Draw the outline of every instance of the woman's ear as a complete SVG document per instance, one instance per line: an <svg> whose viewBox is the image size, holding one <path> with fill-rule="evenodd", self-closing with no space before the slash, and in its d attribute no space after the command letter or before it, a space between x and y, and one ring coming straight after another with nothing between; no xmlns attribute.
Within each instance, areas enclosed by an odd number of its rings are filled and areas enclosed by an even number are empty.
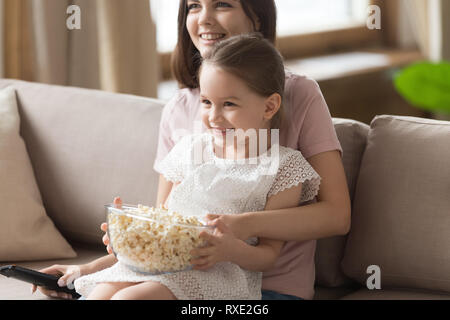
<svg viewBox="0 0 450 320"><path fill-rule="evenodd" d="M256 16L255 22L256 32L260 32L261 30L261 26L260 19L257 17Z"/></svg>
<svg viewBox="0 0 450 320"><path fill-rule="evenodd" d="M281 103L282 99L279 93L274 93L266 99L265 104L264 120L271 120L273 116L277 113L281 106Z"/></svg>

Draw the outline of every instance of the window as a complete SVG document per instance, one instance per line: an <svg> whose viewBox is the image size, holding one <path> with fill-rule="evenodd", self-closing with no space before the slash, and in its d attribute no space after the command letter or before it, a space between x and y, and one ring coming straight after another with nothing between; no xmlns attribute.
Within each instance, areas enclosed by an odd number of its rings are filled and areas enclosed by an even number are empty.
<svg viewBox="0 0 450 320"><path fill-rule="evenodd" d="M276 2L278 11L277 32L280 37L288 35L301 34L342 28L359 26L365 24L367 15L366 11L370 0L278 0Z"/></svg>
<svg viewBox="0 0 450 320"><path fill-rule="evenodd" d="M360 26L364 25L367 17L367 8L369 4L369 0L276 0L278 12L278 20L277 31L278 37L289 36L301 34ZM179 0L151 0L151 5L153 18L157 28L157 43L158 51L162 53L170 52L174 49L177 38L177 19Z"/></svg>

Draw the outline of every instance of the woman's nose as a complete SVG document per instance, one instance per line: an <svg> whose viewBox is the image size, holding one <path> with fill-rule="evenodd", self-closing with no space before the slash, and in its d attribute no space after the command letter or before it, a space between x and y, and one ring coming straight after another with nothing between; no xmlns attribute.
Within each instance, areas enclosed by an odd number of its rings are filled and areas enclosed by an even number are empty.
<svg viewBox="0 0 450 320"><path fill-rule="evenodd" d="M210 9L206 7L201 10L198 22L199 25L212 25L213 23L213 15Z"/></svg>

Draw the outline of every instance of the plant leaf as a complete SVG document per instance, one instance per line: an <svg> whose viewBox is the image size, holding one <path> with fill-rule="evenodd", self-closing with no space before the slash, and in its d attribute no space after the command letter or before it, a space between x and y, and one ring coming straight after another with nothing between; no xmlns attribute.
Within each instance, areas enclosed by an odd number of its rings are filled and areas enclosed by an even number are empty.
<svg viewBox="0 0 450 320"><path fill-rule="evenodd" d="M418 108L436 112L441 112L450 114L450 63L446 62L435 63L427 62L420 62L407 67L395 75L394 80L394 84L396 89L402 97L406 99L409 103Z"/></svg>

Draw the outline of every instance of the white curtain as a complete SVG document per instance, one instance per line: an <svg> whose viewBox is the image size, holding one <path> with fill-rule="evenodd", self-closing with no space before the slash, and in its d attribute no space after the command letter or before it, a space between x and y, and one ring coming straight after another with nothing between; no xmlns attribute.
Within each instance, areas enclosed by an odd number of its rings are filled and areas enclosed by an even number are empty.
<svg viewBox="0 0 450 320"><path fill-rule="evenodd" d="M105 90L151 97L156 97L159 77L159 65L156 44L156 27L153 23L148 0L134 0L130 1L118 0L4 0L8 1L19 1L29 16L31 21L17 17L17 29L27 30L28 39L19 39L19 42L29 44L30 51L20 63L32 66L32 81ZM71 16L67 12L69 5L76 5L80 7L81 29L68 30L66 20ZM15 72L8 77L23 78L21 73ZM8 56L25 55L19 49ZM7 61L1 65L8 65Z"/></svg>
<svg viewBox="0 0 450 320"><path fill-rule="evenodd" d="M402 0L400 6L400 11L406 15L399 19L406 18L406 22L403 23L403 30L400 39L404 43L409 41L404 39L408 37L407 32L411 31L414 40L426 58L432 61L439 61L443 59L450 59L450 26L450 7L449 0Z"/></svg>

